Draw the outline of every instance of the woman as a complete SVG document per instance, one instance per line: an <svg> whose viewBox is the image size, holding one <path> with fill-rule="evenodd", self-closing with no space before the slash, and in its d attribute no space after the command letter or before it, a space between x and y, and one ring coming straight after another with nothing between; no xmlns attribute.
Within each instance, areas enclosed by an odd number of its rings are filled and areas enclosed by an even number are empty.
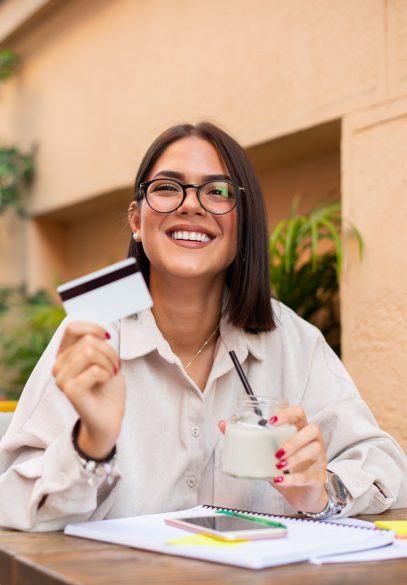
<svg viewBox="0 0 407 585"><path fill-rule="evenodd" d="M117 343L99 326L88 323L64 322L31 376L2 445L0 525L27 530L59 530L69 522L181 509L204 503L275 513L303 512L314 517L380 512L392 506L406 506L405 457L395 442L378 427L342 365L315 328L275 301L270 305L266 221L260 190L246 154L232 138L210 123L172 127L154 142L142 161L135 183L135 199L129 207L129 221L133 234L129 254L136 257L154 299L153 309L111 325ZM221 472L224 420L236 410L236 399L244 393L226 348L234 350L256 394L286 397L292 406L276 414L270 424L293 423L298 432L284 443L279 452L281 475L269 481L230 478Z"/></svg>

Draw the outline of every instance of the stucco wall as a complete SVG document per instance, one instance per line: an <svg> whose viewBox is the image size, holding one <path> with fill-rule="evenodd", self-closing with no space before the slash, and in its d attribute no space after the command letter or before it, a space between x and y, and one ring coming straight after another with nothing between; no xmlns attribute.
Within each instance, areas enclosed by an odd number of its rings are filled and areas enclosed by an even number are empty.
<svg viewBox="0 0 407 585"><path fill-rule="evenodd" d="M407 378L407 233L406 229L407 221L407 97L396 101L346 118L344 122L342 153L343 207L345 216L359 226L365 241L365 251L362 262L358 258L354 240L346 237L347 254L341 291L343 339L343 357L360 390L384 428L396 436L407 449L406 401L405 386Z"/></svg>
<svg viewBox="0 0 407 585"><path fill-rule="evenodd" d="M43 23L15 43L15 48L25 57L25 64L19 76L4 88L0 113L0 123L24 145L39 141L38 163L40 170L30 201L32 211L38 214L96 194L115 190L131 183L136 162L152 138L168 124L182 120L214 119L223 124L247 147L331 119L384 98L386 94L385 57L386 14L384 0L312 0L240 0L234 3L227 0L122 0L115 2L108 0L71 0L60 5Z"/></svg>
<svg viewBox="0 0 407 585"><path fill-rule="evenodd" d="M27 272L25 225L24 221L20 218L11 210L7 210L4 214L0 215L0 287L5 286L18 286Z"/></svg>

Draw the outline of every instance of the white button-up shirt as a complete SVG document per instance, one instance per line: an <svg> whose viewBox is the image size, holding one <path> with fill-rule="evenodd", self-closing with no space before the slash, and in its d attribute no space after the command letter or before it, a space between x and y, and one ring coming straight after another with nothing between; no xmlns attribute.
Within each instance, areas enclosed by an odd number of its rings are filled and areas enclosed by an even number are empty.
<svg viewBox="0 0 407 585"><path fill-rule="evenodd" d="M286 398L290 404L302 406L310 422L319 425L325 440L330 469L341 478L349 492L349 502L343 514L378 513L390 507L407 506L407 459L395 441L378 427L373 416L359 395L341 362L326 343L318 330L285 306L273 301L277 326L275 330L255 335L246 333L222 319L213 365L204 392L190 378L158 328L150 310L109 325L113 343L120 355L127 393L125 414L118 442L113 485L101 480L92 486L72 447L71 434L77 415L72 405L56 386L51 371L65 324L61 325L28 381L11 424L0 445L0 525L27 530L61 530L68 522L121 517L189 508L198 504L209 504L268 513L285 514L295 512L268 481L237 479L222 473L223 436L216 425L220 419L227 419L236 412L238 398L244 396L244 390L225 347L234 350L256 394Z"/></svg>

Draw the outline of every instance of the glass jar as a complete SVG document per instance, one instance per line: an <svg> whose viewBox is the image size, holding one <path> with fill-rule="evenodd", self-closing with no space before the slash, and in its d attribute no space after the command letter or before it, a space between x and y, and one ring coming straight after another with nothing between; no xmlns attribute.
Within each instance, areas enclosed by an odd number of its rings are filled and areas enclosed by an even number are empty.
<svg viewBox="0 0 407 585"><path fill-rule="evenodd" d="M296 433L297 429L294 425L286 424L275 426L265 423L264 419L268 420L271 416L288 407L287 399L259 396L252 400L247 396L238 401L238 411L226 423L223 457L223 472L234 477L257 479L268 479L281 475L283 471L276 469L277 460L275 454L289 437Z"/></svg>

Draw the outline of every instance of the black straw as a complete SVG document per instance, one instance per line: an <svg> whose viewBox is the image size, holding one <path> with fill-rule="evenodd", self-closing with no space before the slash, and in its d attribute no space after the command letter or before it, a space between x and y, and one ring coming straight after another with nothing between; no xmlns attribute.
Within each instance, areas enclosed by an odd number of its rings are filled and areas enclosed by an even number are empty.
<svg viewBox="0 0 407 585"><path fill-rule="evenodd" d="M231 358L237 372L246 392L252 401L256 403L258 406L254 406L254 411L260 418L259 425L264 426L267 424L267 420L264 417L261 409L258 405L258 401L240 364L234 351L232 350L228 352Z"/></svg>
<svg viewBox="0 0 407 585"><path fill-rule="evenodd" d="M247 379L234 351L232 349L229 353L235 367L247 394L254 397L254 393Z"/></svg>

